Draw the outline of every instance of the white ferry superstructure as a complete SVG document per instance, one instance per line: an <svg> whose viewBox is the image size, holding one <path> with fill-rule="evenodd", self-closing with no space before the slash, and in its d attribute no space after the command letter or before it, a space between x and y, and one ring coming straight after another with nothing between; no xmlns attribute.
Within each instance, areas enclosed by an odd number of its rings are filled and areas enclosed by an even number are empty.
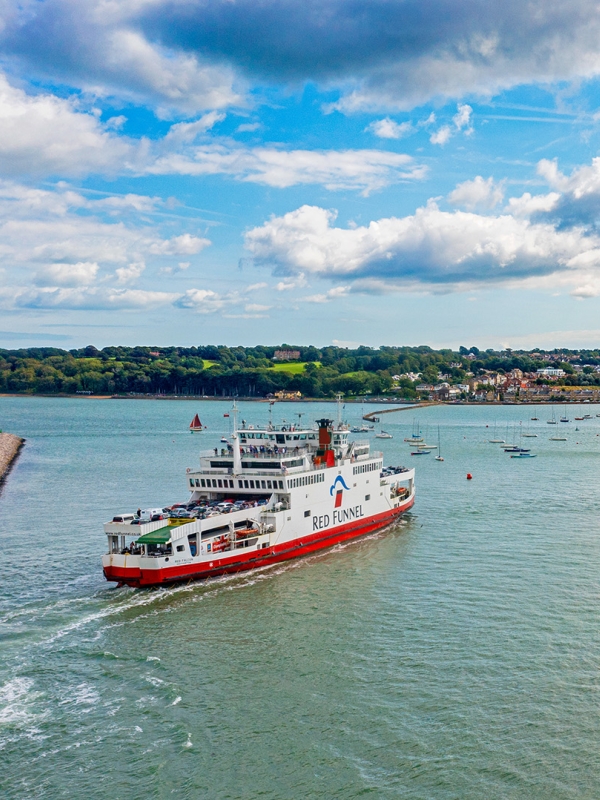
<svg viewBox="0 0 600 800"><path fill-rule="evenodd" d="M347 425L326 419L318 420L318 428L299 428L292 425L260 428L238 427L234 409L234 431L229 446L201 453L199 469L187 469L186 482L191 495L188 503L164 509L151 520L124 514L103 525L108 538L108 553L102 558L105 579L139 588L200 579L261 567L301 556L365 535L388 525L413 506L415 497L415 470L403 467L384 467L382 452L371 452L369 442L349 442Z"/></svg>

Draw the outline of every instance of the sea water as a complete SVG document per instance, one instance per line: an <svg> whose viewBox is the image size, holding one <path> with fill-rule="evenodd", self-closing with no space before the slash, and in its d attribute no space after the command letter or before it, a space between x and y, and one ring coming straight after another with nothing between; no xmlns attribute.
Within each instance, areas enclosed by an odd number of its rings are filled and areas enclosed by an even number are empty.
<svg viewBox="0 0 600 800"><path fill-rule="evenodd" d="M28 440L0 495L0 796L7 800L29 798L273 798L597 798L600 790L600 420L595 406L581 406L593 419L548 426L549 408L539 407L535 423L531 407L440 406L382 416L382 425L395 438L381 441L366 433L387 464L417 467L417 499L413 512L390 529L321 554L239 576L159 590L134 590L105 583L100 564L107 543L101 525L115 514L187 499L185 469L197 465L199 448L217 447L230 430L229 403L2 397L0 401L0 427ZM276 404L272 422L307 422L337 414L332 403ZM415 422L435 445L439 426L443 463L431 455L413 457L404 441ZM531 447L536 459L512 459L490 440L494 435ZM267 423L269 404L241 403L241 415L250 423ZM186 428L196 411L209 430L191 435ZM361 405L347 405L343 414L351 424L360 423ZM527 428L539 437L519 439ZM560 432L568 442L549 441Z"/></svg>

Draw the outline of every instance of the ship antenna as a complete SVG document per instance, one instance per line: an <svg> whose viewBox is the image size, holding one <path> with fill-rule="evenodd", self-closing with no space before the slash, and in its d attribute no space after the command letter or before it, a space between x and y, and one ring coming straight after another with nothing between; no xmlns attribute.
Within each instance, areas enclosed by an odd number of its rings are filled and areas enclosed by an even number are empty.
<svg viewBox="0 0 600 800"><path fill-rule="evenodd" d="M337 397L337 423L338 431L341 427L341 408L342 394L338 393L336 397Z"/></svg>

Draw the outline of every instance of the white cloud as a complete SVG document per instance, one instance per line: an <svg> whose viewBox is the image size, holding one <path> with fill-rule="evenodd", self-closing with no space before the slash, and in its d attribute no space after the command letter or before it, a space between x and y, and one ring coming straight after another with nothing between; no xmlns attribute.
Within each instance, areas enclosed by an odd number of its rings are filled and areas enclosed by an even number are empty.
<svg viewBox="0 0 600 800"><path fill-rule="evenodd" d="M179 298L176 304L183 308L189 308L200 314L210 314L222 310L229 301L229 298L223 296L211 290L191 288L187 290L182 297Z"/></svg>
<svg viewBox="0 0 600 800"><path fill-rule="evenodd" d="M164 146L189 144L195 141L198 136L205 133L212 128L216 123L225 119L226 115L223 113L212 111L205 114L199 119L193 122L184 122L175 124L171 126L163 141Z"/></svg>
<svg viewBox="0 0 600 800"><path fill-rule="evenodd" d="M335 287L329 290L325 293L316 294L302 298L304 302L323 304L347 295L350 289L350 286L341 286L339 287Z"/></svg>
<svg viewBox="0 0 600 800"><path fill-rule="evenodd" d="M521 196L516 198L510 198L505 209L506 212L516 217L530 217L538 213L549 213L556 207L561 196L558 192L553 192L546 194L532 196L528 191Z"/></svg>
<svg viewBox="0 0 600 800"><path fill-rule="evenodd" d="M0 308L11 309L17 308L42 309L89 310L139 310L156 308L168 304L172 304L179 295L164 292L124 289L108 289L95 287L87 288L62 288L52 287L36 289L21 287L13 288L3 286L0 290Z"/></svg>
<svg viewBox="0 0 600 800"><path fill-rule="evenodd" d="M307 282L304 273L300 273L292 279L287 279L283 281L278 282L276 286L276 290L280 292L293 290L297 288L302 288L306 286Z"/></svg>
<svg viewBox="0 0 600 800"><path fill-rule="evenodd" d="M240 124L236 130L237 133L256 132L254 131L260 130L262 126L260 122L256 122L252 123L246 123Z"/></svg>
<svg viewBox="0 0 600 800"><path fill-rule="evenodd" d="M330 190L354 189L366 194L402 180L421 180L427 173L427 168L415 162L411 156L376 150L325 151L321 150L285 150L268 147L248 148L234 145L210 144L190 150L184 154L171 154L159 158L146 169L148 174L179 174L196 175L225 174L233 176L239 180L264 184L279 188L302 184L321 184Z"/></svg>
<svg viewBox="0 0 600 800"><path fill-rule="evenodd" d="M138 156L137 147L128 140L114 136L104 128L93 114L78 112L70 101L49 94L29 95L22 90L11 86L4 75L0 74L0 171L5 177L25 174L34 176L49 175L74 176L95 172L112 172L132 167Z"/></svg>
<svg viewBox="0 0 600 800"><path fill-rule="evenodd" d="M448 195L448 200L452 205L462 207L468 210L490 210L498 205L503 199L504 195L503 184L496 184L491 176L486 180L481 176L476 176L475 179L465 181L457 185L455 189Z"/></svg>
<svg viewBox="0 0 600 800"><path fill-rule="evenodd" d="M465 135L471 135L473 132L471 121L472 113L472 108L466 104L459 104L457 107L457 112L452 119L453 127L449 125L444 125L436 131L430 136L430 142L434 144L445 145L457 132L464 131Z"/></svg>
<svg viewBox="0 0 600 800"><path fill-rule="evenodd" d="M145 263L142 261L130 263L125 267L117 268L115 272L118 284L127 284L135 281L140 278L145 269Z"/></svg>
<svg viewBox="0 0 600 800"><path fill-rule="evenodd" d="M169 240L165 240L152 244L149 251L153 254L162 255L191 255L196 254L211 244L211 241L205 238L196 237L188 233L176 236Z"/></svg>
<svg viewBox="0 0 600 800"><path fill-rule="evenodd" d="M39 286L65 286L70 287L83 286L87 286L94 283L100 266L94 262L79 262L74 264L68 264L62 263L45 265L38 268L34 276L34 282Z"/></svg>
<svg viewBox="0 0 600 800"><path fill-rule="evenodd" d="M150 7L161 5L155 0L131 0L124 2L109 0L51 0L46 3L23 3L18 10L4 14L2 35L5 52L16 56L20 63L26 62L28 75L51 76L99 96L116 96L135 102L151 103L165 118L174 112L192 114L205 110L221 109L233 104L243 103L243 98L234 87L234 70L223 63L211 63L198 56L158 44L161 37L147 38L140 30L135 18Z"/></svg>
<svg viewBox="0 0 600 800"><path fill-rule="evenodd" d="M364 131L371 132L380 138L393 139L399 139L407 136L415 131L411 122L398 123L387 117L384 119L373 121Z"/></svg>
<svg viewBox="0 0 600 800"><path fill-rule="evenodd" d="M533 224L529 220L508 215L486 216L461 211L443 212L432 200L409 217L381 219L355 229L334 227L336 212L313 206L304 206L280 217L275 217L246 233L246 246L256 261L292 275L303 273L334 279L342 275L353 279L355 287L364 291L385 290L390 287L415 289L419 287L446 291L486 283L501 282L507 285L544 284L550 275L562 274L571 285L589 274L600 271L600 237L587 235L580 229L561 230L550 224Z"/></svg>

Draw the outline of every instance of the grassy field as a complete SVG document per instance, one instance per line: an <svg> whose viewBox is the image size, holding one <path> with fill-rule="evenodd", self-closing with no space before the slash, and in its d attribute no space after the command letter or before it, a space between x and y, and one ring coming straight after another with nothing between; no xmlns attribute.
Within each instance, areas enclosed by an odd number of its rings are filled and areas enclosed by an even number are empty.
<svg viewBox="0 0 600 800"><path fill-rule="evenodd" d="M283 362L273 364L270 369L277 372L283 372L294 375L301 374L308 363L314 363L317 367L321 367L321 362Z"/></svg>

